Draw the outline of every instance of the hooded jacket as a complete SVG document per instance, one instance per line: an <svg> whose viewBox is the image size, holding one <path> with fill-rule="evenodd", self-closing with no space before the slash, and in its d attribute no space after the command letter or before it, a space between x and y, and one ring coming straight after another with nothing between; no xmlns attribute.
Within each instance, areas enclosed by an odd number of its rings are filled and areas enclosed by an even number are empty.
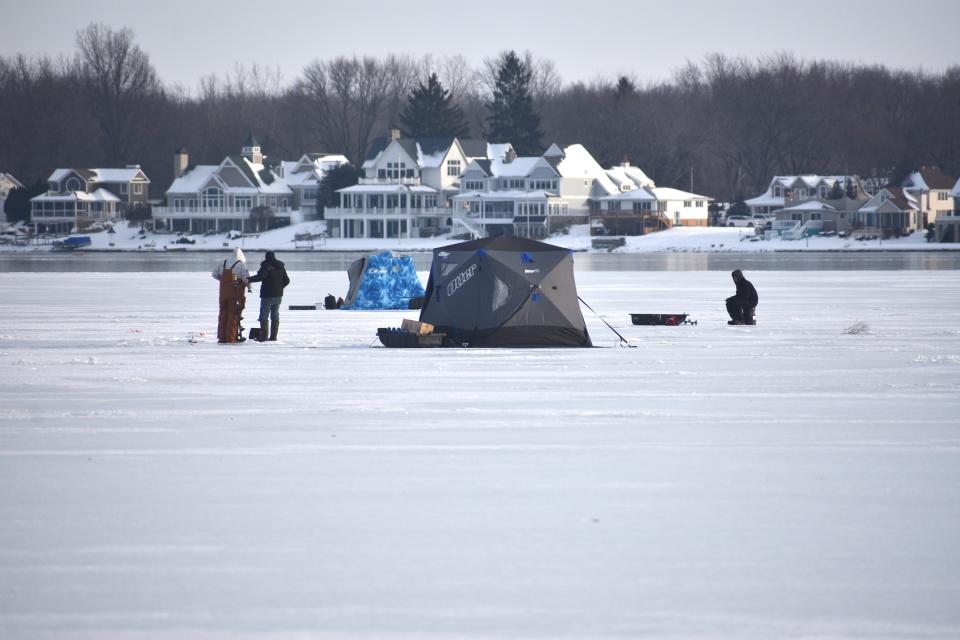
<svg viewBox="0 0 960 640"><path fill-rule="evenodd" d="M236 248L233 258L227 258L222 261L213 269L212 273L213 279L220 280L223 270L232 268L234 274L238 280L244 281L249 278L249 272L245 263L245 256L240 248Z"/></svg>
<svg viewBox="0 0 960 640"><path fill-rule="evenodd" d="M261 282L260 298L277 298L282 297L284 288L289 285L290 281L285 269L284 263L276 259L272 252L268 252L265 260L261 262L258 272L253 276L249 278L249 282Z"/></svg>

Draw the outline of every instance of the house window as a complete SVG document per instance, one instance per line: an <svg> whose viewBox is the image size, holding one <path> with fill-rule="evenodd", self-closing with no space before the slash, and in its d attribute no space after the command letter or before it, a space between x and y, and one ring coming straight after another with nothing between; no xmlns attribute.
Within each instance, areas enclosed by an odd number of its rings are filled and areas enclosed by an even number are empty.
<svg viewBox="0 0 960 640"><path fill-rule="evenodd" d="M128 184L123 182L120 186L120 193L125 196L128 192Z"/></svg>
<svg viewBox="0 0 960 640"><path fill-rule="evenodd" d="M774 187L773 192L774 197L782 197L783 195L783 191L781 187Z"/></svg>
<svg viewBox="0 0 960 640"><path fill-rule="evenodd" d="M452 159L447 161L447 176L459 176L461 173L461 161L457 159Z"/></svg>
<svg viewBox="0 0 960 640"><path fill-rule="evenodd" d="M692 206L692 202L689 200L685 200L683 206L685 207L683 208L688 208Z"/></svg>
<svg viewBox="0 0 960 640"><path fill-rule="evenodd" d="M82 190L81 183L76 177L72 177L66 181L66 191L77 191Z"/></svg>
<svg viewBox="0 0 960 640"><path fill-rule="evenodd" d="M463 185L465 190L470 191L482 191L484 188L484 184L482 180L465 180Z"/></svg>
<svg viewBox="0 0 960 640"><path fill-rule="evenodd" d="M386 178L398 179L402 177L412 177L412 171L408 173L405 162L387 162Z"/></svg>
<svg viewBox="0 0 960 640"><path fill-rule="evenodd" d="M143 191L143 184L141 183L135 183L134 186L134 194L139 195L141 195Z"/></svg>
<svg viewBox="0 0 960 640"><path fill-rule="evenodd" d="M206 208L222 208L224 203L223 195L223 191L216 187L211 187L204 190L201 194L201 207Z"/></svg>

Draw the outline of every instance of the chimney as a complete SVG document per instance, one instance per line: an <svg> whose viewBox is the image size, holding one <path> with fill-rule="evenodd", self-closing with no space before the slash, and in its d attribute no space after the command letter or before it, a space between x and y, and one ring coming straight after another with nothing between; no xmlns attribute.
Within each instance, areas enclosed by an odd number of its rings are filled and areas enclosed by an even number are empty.
<svg viewBox="0 0 960 640"><path fill-rule="evenodd" d="M390 139L392 141L401 139L401 130L396 127L391 127L389 131Z"/></svg>
<svg viewBox="0 0 960 640"><path fill-rule="evenodd" d="M505 152L504 159L504 163L509 164L517 158L517 155L514 149L511 147Z"/></svg>
<svg viewBox="0 0 960 640"><path fill-rule="evenodd" d="M187 169L189 162L188 153L186 147L182 147L176 151L174 157L174 179L180 177Z"/></svg>

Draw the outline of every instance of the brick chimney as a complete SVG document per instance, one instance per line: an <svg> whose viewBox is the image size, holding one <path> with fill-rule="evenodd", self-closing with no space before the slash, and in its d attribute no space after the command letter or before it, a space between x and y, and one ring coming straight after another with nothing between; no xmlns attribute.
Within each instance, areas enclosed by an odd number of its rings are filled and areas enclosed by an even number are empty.
<svg viewBox="0 0 960 640"><path fill-rule="evenodd" d="M186 147L182 147L176 151L174 157L174 179L180 177L186 170L189 164L188 153Z"/></svg>
<svg viewBox="0 0 960 640"><path fill-rule="evenodd" d="M401 138L401 130L396 127L391 127L389 132L391 141L398 140Z"/></svg>

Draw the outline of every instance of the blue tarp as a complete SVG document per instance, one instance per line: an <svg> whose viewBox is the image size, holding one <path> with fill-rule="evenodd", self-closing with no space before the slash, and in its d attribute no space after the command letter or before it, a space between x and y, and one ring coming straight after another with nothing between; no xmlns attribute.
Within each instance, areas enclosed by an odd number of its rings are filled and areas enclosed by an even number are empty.
<svg viewBox="0 0 960 640"><path fill-rule="evenodd" d="M389 251L370 255L355 262L348 270L350 281L350 289L341 309L354 310L401 309L407 309L411 298L424 296L424 289L417 274L413 260L410 256L402 256Z"/></svg>

